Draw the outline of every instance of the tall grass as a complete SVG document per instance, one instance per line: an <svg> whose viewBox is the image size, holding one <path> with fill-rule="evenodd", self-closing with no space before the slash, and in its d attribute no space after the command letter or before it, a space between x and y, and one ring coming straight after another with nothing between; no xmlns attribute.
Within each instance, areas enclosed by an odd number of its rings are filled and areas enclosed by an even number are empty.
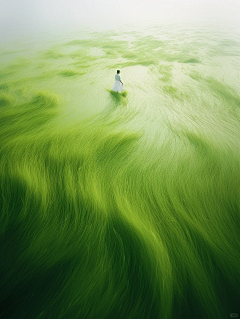
<svg viewBox="0 0 240 319"><path fill-rule="evenodd" d="M239 141L236 137L239 126L239 97L234 90L221 86L215 79L199 77L196 85L203 100L187 96L180 86L178 95L176 90L165 90L171 103L158 114L151 100L145 102L146 110L142 109L136 93L138 108L134 107L134 98L130 93L121 95L105 92L108 97L108 107L98 114L69 121L61 119L66 101L50 87L30 94L31 89L11 80L2 87L0 121L0 183L1 187L0 252L1 295L0 308L0 319L72 319L76 318L117 319L131 318L142 319L228 319L231 313L240 313L240 257L240 237L239 233L240 217ZM171 82L171 68L165 67L164 76ZM61 72L63 76L73 78L74 70ZM200 89L204 85L210 90L204 95ZM208 92L209 102L203 102ZM188 104L178 104L184 99ZM146 43L139 40L138 45ZM219 102L218 106L211 101Z"/></svg>

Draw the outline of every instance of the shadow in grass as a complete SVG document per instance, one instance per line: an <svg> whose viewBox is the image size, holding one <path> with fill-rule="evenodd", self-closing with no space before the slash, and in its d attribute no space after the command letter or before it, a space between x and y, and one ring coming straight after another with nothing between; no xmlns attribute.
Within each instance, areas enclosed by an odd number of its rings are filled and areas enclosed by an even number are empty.
<svg viewBox="0 0 240 319"><path fill-rule="evenodd" d="M183 63L191 63L189 64L193 63L191 64L200 63L201 63L201 61L197 59L193 58L189 58L191 59L184 60Z"/></svg>
<svg viewBox="0 0 240 319"><path fill-rule="evenodd" d="M110 89L106 90L109 92L112 99L115 105L117 106L121 104L122 105L127 105L127 91L122 91L121 93L115 92L117 91L109 90Z"/></svg>
<svg viewBox="0 0 240 319"><path fill-rule="evenodd" d="M58 73L60 76L66 77L69 77L83 75L86 73L82 72L78 72L70 70L64 70Z"/></svg>

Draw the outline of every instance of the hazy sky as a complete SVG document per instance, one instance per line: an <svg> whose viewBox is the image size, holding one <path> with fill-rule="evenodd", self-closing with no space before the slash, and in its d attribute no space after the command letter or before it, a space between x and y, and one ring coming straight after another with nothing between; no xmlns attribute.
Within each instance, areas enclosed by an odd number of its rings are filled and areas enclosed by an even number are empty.
<svg viewBox="0 0 240 319"><path fill-rule="evenodd" d="M175 22L176 21L201 21L205 23L218 21L223 24L231 24L236 23L240 20L239 16L240 10L240 0L116 0L33 0L0 0L0 36L13 35L19 32L24 33L24 32L40 30L50 28L73 26L92 26L102 28L116 28L120 25L125 26L132 23L136 24L140 22L152 24L153 23L161 24L165 21Z"/></svg>

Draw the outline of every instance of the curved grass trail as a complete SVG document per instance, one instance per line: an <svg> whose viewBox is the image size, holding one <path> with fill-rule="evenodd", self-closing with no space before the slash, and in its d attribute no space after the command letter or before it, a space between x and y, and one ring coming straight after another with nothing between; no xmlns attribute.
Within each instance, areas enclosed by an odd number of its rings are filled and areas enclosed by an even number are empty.
<svg viewBox="0 0 240 319"><path fill-rule="evenodd" d="M0 177L1 192L0 239L0 288L1 294L0 319L72 319L76 318L197 319L229 318L231 313L240 313L240 257L239 213L240 181L240 109L239 70L240 40L232 35L215 30L170 26L154 28L139 32L126 32L120 35L113 31L72 34L66 39L55 39L44 47L26 46L26 50L15 48L1 49L0 86ZM110 91L116 68L120 68L126 91L119 95Z"/></svg>

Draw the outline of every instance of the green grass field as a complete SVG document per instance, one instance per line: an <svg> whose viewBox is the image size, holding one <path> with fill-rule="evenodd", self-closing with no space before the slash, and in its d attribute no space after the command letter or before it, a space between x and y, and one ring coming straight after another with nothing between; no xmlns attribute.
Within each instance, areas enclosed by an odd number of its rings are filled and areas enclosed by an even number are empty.
<svg viewBox="0 0 240 319"><path fill-rule="evenodd" d="M69 39L55 39L51 42L34 45L23 45L1 50L0 85L0 183L1 189L0 244L0 319L220 319L229 318L231 313L240 313L240 208L240 139L239 42L228 34L201 29L157 28L141 32L127 32L120 35L111 31L69 35ZM126 91L119 94L110 91L117 68L121 69L121 75Z"/></svg>

